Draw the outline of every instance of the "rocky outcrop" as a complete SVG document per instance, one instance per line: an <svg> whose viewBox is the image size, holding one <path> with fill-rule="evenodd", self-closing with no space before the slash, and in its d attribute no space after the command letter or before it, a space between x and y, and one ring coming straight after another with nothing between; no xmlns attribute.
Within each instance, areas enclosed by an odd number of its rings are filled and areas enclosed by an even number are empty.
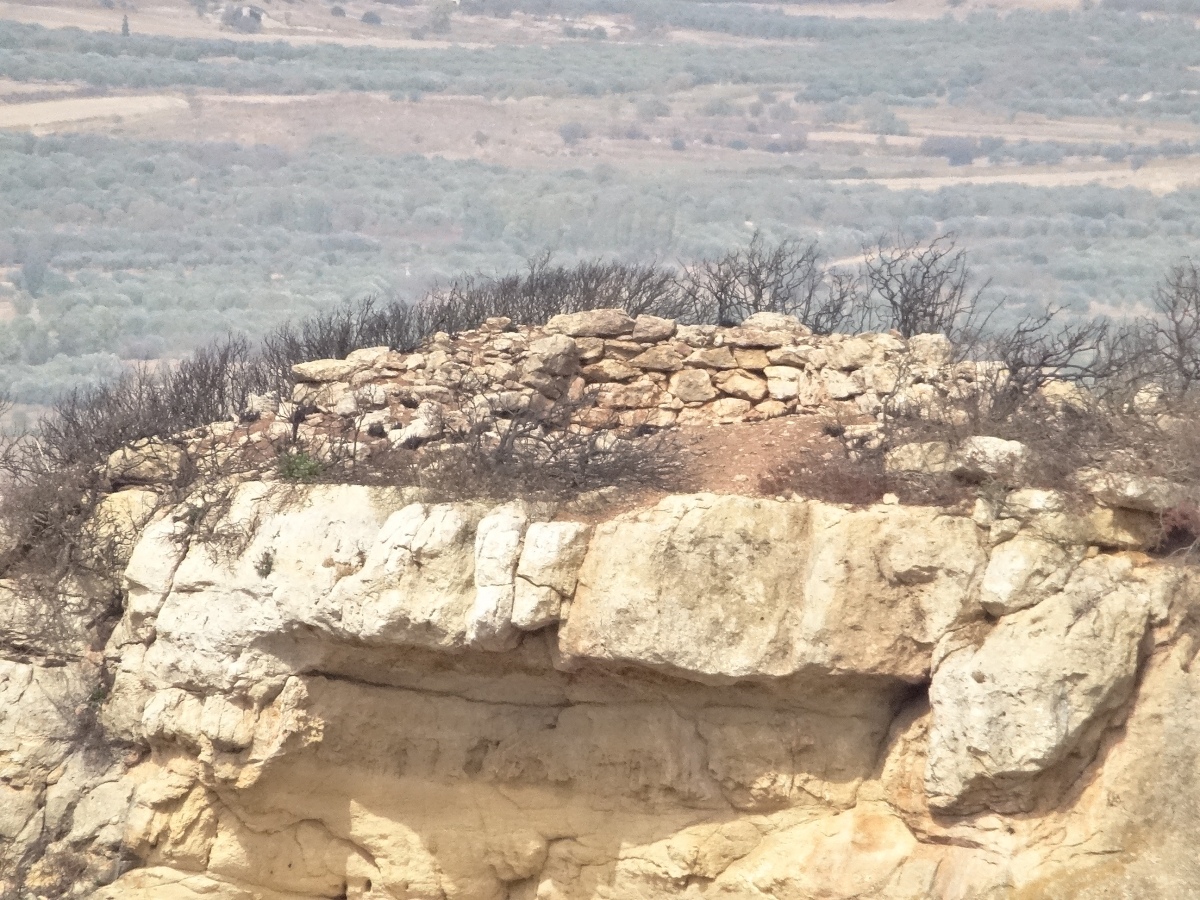
<svg viewBox="0 0 1200 900"><path fill-rule="evenodd" d="M1187 492L1165 480L1085 470L1075 478L1096 502L1020 485L1029 453L1020 443L985 436L894 447L887 466L987 484L972 507L844 506L805 498L693 493L627 502L621 513L533 500L434 502L414 488L281 481L271 442L293 438L315 456L340 435L330 467L447 439L468 423L500 433L514 417L565 403L564 427L610 445L631 432L826 411L851 414L854 440L877 442L880 404L920 406L969 389L986 363L956 364L940 336L812 336L790 317L762 313L733 328L697 327L614 309L563 315L536 329L495 320L454 340L438 334L412 355L378 347L297 366L293 397L256 396L240 417L164 441L141 441L110 455L99 472L107 494L84 530L77 572L55 584L0 580L0 894L24 899L90 895L100 900L509 900L840 898L973 900L1192 896L1199 884L1200 794L1193 783L1200 737L1200 692L1192 666L1200 635L1195 569L1145 554ZM271 464L204 468L205 457L232 447Z"/></svg>
<svg viewBox="0 0 1200 900"><path fill-rule="evenodd" d="M703 494L677 496L594 523L539 504L427 503L401 489L247 482L235 490L215 532L197 531L193 501L161 510L140 527L125 570L126 604L103 653L54 667L43 659L5 664L0 722L0 845L35 861L31 896L52 896L55 868L82 857L98 898L439 898L748 897L936 898L1177 896L1198 875L1188 843L1200 835L1191 757L1200 737L1191 664L1197 603L1192 572L1132 552L1098 550L1051 497L1018 492L976 513L887 505L856 509L810 501ZM88 706L108 755L86 751L73 720ZM95 696L96 672L108 670L112 688Z"/></svg>

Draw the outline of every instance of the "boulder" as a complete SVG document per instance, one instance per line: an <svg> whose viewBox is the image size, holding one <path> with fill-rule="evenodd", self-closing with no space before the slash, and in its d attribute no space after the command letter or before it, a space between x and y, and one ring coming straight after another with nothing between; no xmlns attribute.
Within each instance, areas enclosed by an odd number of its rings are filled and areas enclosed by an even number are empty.
<svg viewBox="0 0 1200 900"><path fill-rule="evenodd" d="M774 312L757 312L746 318L740 325L744 328L755 328L767 331L788 332L802 336L811 334L811 329L804 325L796 316Z"/></svg>
<svg viewBox="0 0 1200 900"><path fill-rule="evenodd" d="M609 660L665 668L693 678L781 677L802 672L875 674L916 681L928 670L933 647L948 631L974 616L973 585L984 560L971 519L939 515L935 510L879 507L854 513L815 502L785 502L703 494L669 497L652 510L623 516L597 526L580 574L571 613L560 635L560 649L566 657Z"/></svg>
<svg viewBox="0 0 1200 900"><path fill-rule="evenodd" d="M579 569L587 550L590 526L575 522L531 523L526 534L516 573L512 625L525 631L535 631L558 620L562 603L574 595Z"/></svg>
<svg viewBox="0 0 1200 900"><path fill-rule="evenodd" d="M697 349L684 361L690 367L724 370L737 368L737 362L728 346L715 348Z"/></svg>
<svg viewBox="0 0 1200 900"><path fill-rule="evenodd" d="M921 334L915 335L908 339L907 348L914 364L929 369L935 370L948 364L953 356L953 348L949 338L942 334Z"/></svg>
<svg viewBox="0 0 1200 900"><path fill-rule="evenodd" d="M1096 507L1089 512L1083 520L1081 529L1076 526L1077 531L1082 531L1081 539L1106 548L1147 550L1159 543L1163 535L1162 522L1157 514L1134 509L1102 507Z"/></svg>
<svg viewBox="0 0 1200 900"><path fill-rule="evenodd" d="M510 504L492 511L480 521L476 529L474 565L475 599L467 618L466 635L468 644L487 650L497 651L513 648L518 634L513 625L514 581L528 519L528 513L521 504Z"/></svg>
<svg viewBox="0 0 1200 900"><path fill-rule="evenodd" d="M764 371L767 381L767 387L769 395L772 399L784 401L796 399L801 391L801 385L808 381L807 373L801 369L788 366L775 365L766 367Z"/></svg>
<svg viewBox="0 0 1200 900"><path fill-rule="evenodd" d="M617 409L645 409L657 406L661 399L661 391L652 381L638 381L627 384L609 384L600 389L596 399L600 406Z"/></svg>
<svg viewBox="0 0 1200 900"><path fill-rule="evenodd" d="M734 349L734 356L739 368L747 370L761 371L771 364L766 352L760 349Z"/></svg>
<svg viewBox="0 0 1200 900"><path fill-rule="evenodd" d="M794 335L790 329L786 331L776 331L750 325L745 325L727 329L724 334L725 344L730 347L739 348L753 348L766 349L779 348L790 342Z"/></svg>
<svg viewBox="0 0 1200 900"><path fill-rule="evenodd" d="M885 468L891 472L906 471L932 475L937 474L951 474L968 480L979 481L994 479L1013 481L1020 477L1028 457L1028 448L1021 443L988 436L967 437L957 448L944 441L920 442L900 445L888 452L885 459Z"/></svg>
<svg viewBox="0 0 1200 900"><path fill-rule="evenodd" d="M586 366L581 371L582 377L589 383L621 382L628 381L639 376L641 371L625 363L615 359L606 358Z"/></svg>
<svg viewBox="0 0 1200 900"><path fill-rule="evenodd" d="M712 400L718 396L718 391L713 386L709 374L701 369L686 369L672 375L669 384L669 391L683 403L703 403Z"/></svg>
<svg viewBox="0 0 1200 900"><path fill-rule="evenodd" d="M538 369L552 376L561 377L572 375L579 366L579 349L573 339L561 334L552 334L531 343L528 350L529 358L535 361Z"/></svg>
<svg viewBox="0 0 1200 900"><path fill-rule="evenodd" d="M767 383L762 379L740 370L721 372L714 379L718 388L725 394L755 403L766 398L768 392Z"/></svg>
<svg viewBox="0 0 1200 900"><path fill-rule="evenodd" d="M767 351L768 360L772 365L787 366L814 369L822 369L827 363L827 351L823 348L812 346L798 346L789 345Z"/></svg>
<svg viewBox="0 0 1200 900"><path fill-rule="evenodd" d="M1067 780L1091 760L1101 729L1129 698L1134 687L1142 641L1152 614L1162 615L1176 576L1166 571L1140 572L1128 557L1111 555L1082 562L1061 591L1033 607L1005 616L979 646L966 646L948 653L934 673L929 693L933 714L924 786L931 804L941 811L964 813L986 808L1014 812L1029 808L1036 794L1036 778L1061 765L1068 765Z"/></svg>
<svg viewBox="0 0 1200 900"><path fill-rule="evenodd" d="M661 372L677 372L683 367L683 358L671 348L666 346L655 346L629 360L627 365L639 369Z"/></svg>
<svg viewBox="0 0 1200 900"><path fill-rule="evenodd" d="M851 374L831 368L827 368L822 371L822 377L825 391L830 398L836 400L845 400L852 399L864 392L865 386Z"/></svg>
<svg viewBox="0 0 1200 900"><path fill-rule="evenodd" d="M651 315L643 314L635 319L634 326L630 335L630 340L645 343L655 343L670 339L676 333L676 321Z"/></svg>
<svg viewBox="0 0 1200 900"><path fill-rule="evenodd" d="M390 431L387 438L394 447L409 449L413 449L442 436L444 425L444 415L442 405L432 400L427 400L420 403L415 418L401 429Z"/></svg>
<svg viewBox="0 0 1200 900"><path fill-rule="evenodd" d="M1030 536L1019 534L1013 538L1000 544L992 552L981 583L980 599L985 611L994 616L1003 616L1035 605L1062 588L1082 555L1082 548L1067 549L1056 543Z"/></svg>
<svg viewBox="0 0 1200 900"><path fill-rule="evenodd" d="M185 459L184 451L176 446L157 439L144 439L115 451L108 457L105 473L107 478L115 485L139 485L170 484L180 476Z"/></svg>
<svg viewBox="0 0 1200 900"><path fill-rule="evenodd" d="M1094 469L1086 469L1076 473L1076 481L1089 491L1096 500L1108 506L1154 513L1160 513L1194 499L1194 494L1182 485L1163 477L1142 475L1123 472L1111 472Z"/></svg>
<svg viewBox="0 0 1200 900"><path fill-rule="evenodd" d="M848 371L859 369L871 363L874 355L874 349L871 343L863 337L854 337L831 344L826 348L827 360L828 365L839 370Z"/></svg>
<svg viewBox="0 0 1200 900"><path fill-rule="evenodd" d="M1028 448L1020 442L987 436L974 436L966 439L956 448L951 457L951 472L957 476L976 481L999 479L1015 483L1021 476L1029 457Z"/></svg>
<svg viewBox="0 0 1200 900"><path fill-rule="evenodd" d="M704 407L713 423L728 423L739 421L750 412L752 405L749 400L732 397L721 397Z"/></svg>
<svg viewBox="0 0 1200 900"><path fill-rule="evenodd" d="M306 362L292 365L292 373L300 383L322 383L344 381L348 381L351 376L369 367L368 361L349 359L341 360L327 359Z"/></svg>
<svg viewBox="0 0 1200 900"><path fill-rule="evenodd" d="M545 327L545 331L558 333L573 337L593 337L612 338L630 334L635 330L636 322L622 309L596 309L574 313L557 315L551 318Z"/></svg>

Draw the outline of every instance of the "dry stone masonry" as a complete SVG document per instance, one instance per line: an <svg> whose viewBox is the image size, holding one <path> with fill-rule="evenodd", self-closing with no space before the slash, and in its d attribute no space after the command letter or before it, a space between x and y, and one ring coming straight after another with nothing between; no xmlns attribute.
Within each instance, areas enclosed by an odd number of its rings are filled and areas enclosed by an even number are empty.
<svg viewBox="0 0 1200 900"><path fill-rule="evenodd" d="M397 445L432 439L447 421L477 411L496 412L543 408L566 399L580 404L579 424L589 428L652 427L754 421L846 403L856 412L874 416L904 378L916 397L926 390L950 389L956 380L970 376L969 367L949 368L950 344L941 336L923 335L906 342L890 334L814 336L794 317L771 313L755 314L738 327L694 326L646 315L632 318L620 310L599 310L556 316L543 327L515 327L506 319L490 319L479 329L456 337L438 333L418 352L404 355L381 348L356 351L343 360L318 360L293 367L298 383L289 403L277 404L270 398L257 398L254 409L288 419L299 405L327 415L356 419L364 432L376 425Z"/></svg>

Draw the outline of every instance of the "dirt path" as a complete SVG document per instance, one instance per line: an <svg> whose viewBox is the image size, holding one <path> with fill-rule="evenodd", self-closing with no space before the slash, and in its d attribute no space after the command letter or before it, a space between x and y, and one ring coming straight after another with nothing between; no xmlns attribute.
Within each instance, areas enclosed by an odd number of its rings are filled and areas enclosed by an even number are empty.
<svg viewBox="0 0 1200 900"><path fill-rule="evenodd" d="M947 175L885 178L831 179L831 184L876 184L894 190L931 190L962 185L1014 184L1041 187L1080 186L1094 184L1109 187L1134 187L1147 190L1157 195L1164 195L1181 189L1200 185L1200 169L1195 160L1149 164L1136 170L1124 165L1073 170L1064 168L1036 170L999 167L988 170L986 174L966 169L962 175Z"/></svg>
<svg viewBox="0 0 1200 900"><path fill-rule="evenodd" d="M187 107L187 102L181 97L168 95L130 96L79 98L16 104L0 105L0 128L38 129L64 123L74 123L99 119L138 117Z"/></svg>

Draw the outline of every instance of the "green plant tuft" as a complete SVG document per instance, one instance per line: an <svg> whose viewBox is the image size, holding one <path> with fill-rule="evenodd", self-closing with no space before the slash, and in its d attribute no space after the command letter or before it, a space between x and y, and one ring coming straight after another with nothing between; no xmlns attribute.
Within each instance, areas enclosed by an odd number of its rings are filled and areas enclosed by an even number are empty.
<svg viewBox="0 0 1200 900"><path fill-rule="evenodd" d="M304 451L283 453L278 460L278 470L280 477L289 481L306 482L312 482L319 476L322 470L322 466L319 460Z"/></svg>

